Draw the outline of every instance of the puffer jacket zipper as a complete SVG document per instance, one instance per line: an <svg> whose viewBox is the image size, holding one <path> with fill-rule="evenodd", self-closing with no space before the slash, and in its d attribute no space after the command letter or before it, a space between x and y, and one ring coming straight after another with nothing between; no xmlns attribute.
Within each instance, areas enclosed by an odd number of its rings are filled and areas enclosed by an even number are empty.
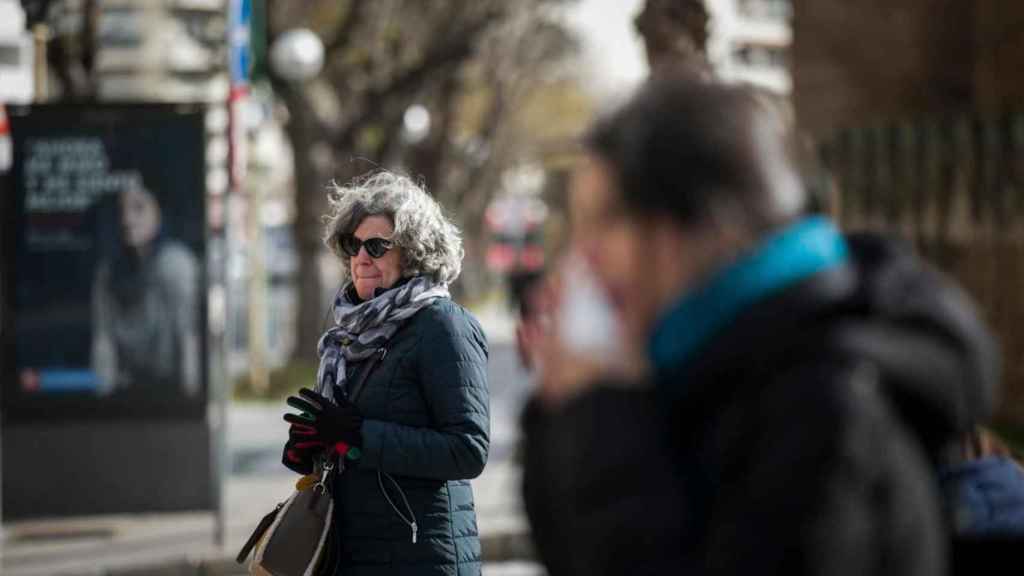
<svg viewBox="0 0 1024 576"><path fill-rule="evenodd" d="M382 494L398 517L406 524L410 527L412 535L412 543L416 545L418 538L418 526L415 515L402 488L392 476L379 470L377 473L379 488ZM395 505L384 485L383 481L383 477L387 477L397 490L408 513L408 517ZM377 362L382 362L387 354L387 348L383 346L380 350L380 356Z"/></svg>
<svg viewBox="0 0 1024 576"><path fill-rule="evenodd" d="M400 519L410 527L412 536L412 543L416 545L418 534L418 526L415 515L402 488L392 476L378 470L377 475L379 488L393 510ZM408 517L400 511L391 498L383 483L382 477L387 477L397 490L403 502L408 513Z"/></svg>

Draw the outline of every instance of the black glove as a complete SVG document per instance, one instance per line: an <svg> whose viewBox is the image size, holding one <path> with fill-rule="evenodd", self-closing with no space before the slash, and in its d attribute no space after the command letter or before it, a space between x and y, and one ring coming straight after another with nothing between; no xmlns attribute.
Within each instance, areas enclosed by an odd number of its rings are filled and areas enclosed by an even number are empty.
<svg viewBox="0 0 1024 576"><path fill-rule="evenodd" d="M312 390L304 388L299 391L299 396L290 396L287 401L288 405L302 411L300 415L287 413L283 419L291 424L290 438L307 442L317 442L329 447L333 447L341 453L346 451L348 446L362 447L361 427L363 420L355 405L344 398L337 398L337 405ZM340 443L347 446L343 447L336 446Z"/></svg>
<svg viewBox="0 0 1024 576"><path fill-rule="evenodd" d="M314 470L315 458L324 451L325 447L322 443L297 438L291 435L283 450L282 462L286 467L295 472L304 475L312 474Z"/></svg>

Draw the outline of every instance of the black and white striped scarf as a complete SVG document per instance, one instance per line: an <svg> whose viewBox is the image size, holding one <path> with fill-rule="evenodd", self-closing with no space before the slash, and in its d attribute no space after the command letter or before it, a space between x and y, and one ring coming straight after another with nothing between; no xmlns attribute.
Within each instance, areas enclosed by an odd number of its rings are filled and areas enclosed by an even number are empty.
<svg viewBox="0 0 1024 576"><path fill-rule="evenodd" d="M420 276L412 279L401 286L384 292L375 298L359 303L350 302L345 290L336 298L333 311L335 324L324 333L318 342L318 353L320 360L317 376L317 392L334 402L336 388L344 388L347 361L358 362L367 359L387 343L404 321L426 306L441 298L449 298L449 292L446 285L434 283L430 278Z"/></svg>

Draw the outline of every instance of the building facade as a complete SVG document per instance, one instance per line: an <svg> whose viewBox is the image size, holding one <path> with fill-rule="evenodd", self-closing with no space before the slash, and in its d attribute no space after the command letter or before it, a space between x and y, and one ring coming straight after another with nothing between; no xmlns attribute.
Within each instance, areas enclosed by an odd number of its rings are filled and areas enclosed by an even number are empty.
<svg viewBox="0 0 1024 576"><path fill-rule="evenodd" d="M24 12L18 0L0 0L0 103L26 103L31 101L33 94L33 61L34 55L32 37L25 29L26 19Z"/></svg>
<svg viewBox="0 0 1024 576"><path fill-rule="evenodd" d="M790 22L792 11L791 0L706 0L706 5L710 18L707 51L709 60L721 77L729 81L746 82L779 95L789 95L792 84L789 69L789 51L792 38Z"/></svg>

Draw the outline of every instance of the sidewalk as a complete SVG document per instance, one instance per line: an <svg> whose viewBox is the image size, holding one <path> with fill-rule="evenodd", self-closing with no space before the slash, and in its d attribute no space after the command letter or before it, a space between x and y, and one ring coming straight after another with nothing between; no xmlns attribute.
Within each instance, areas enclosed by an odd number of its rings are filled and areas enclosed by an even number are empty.
<svg viewBox="0 0 1024 576"><path fill-rule="evenodd" d="M292 490L294 476L279 475L271 477L232 477L226 486L228 519L226 547L214 546L214 516L208 513L157 514L31 521L8 524L0 572L5 576L55 576L244 574L244 568L234 565L233 558L260 518ZM512 560L529 560L532 555L528 543L527 528L514 495L518 492L518 472L511 464L499 463L491 467L474 483L483 548L487 561L501 563L488 568L487 574L538 574L534 565L527 563L503 563Z"/></svg>
<svg viewBox="0 0 1024 576"><path fill-rule="evenodd" d="M471 311L483 328L491 345L513 343L515 338L516 317L511 311L507 302L503 297L493 297L474 306Z"/></svg>

